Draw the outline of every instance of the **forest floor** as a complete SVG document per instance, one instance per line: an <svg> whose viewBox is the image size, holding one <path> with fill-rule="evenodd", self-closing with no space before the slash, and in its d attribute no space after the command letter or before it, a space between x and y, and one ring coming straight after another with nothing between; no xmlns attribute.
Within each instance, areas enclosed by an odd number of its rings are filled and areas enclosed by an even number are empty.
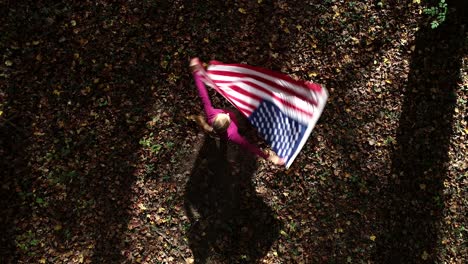
<svg viewBox="0 0 468 264"><path fill-rule="evenodd" d="M462 1L449 1L445 21L433 30L429 24L434 18L422 11L439 3L423 1L271 1L267 0L175 1L27 1L0 1L0 234L0 263L464 263L468 255L467 246L468 97L466 15ZM225 146L204 134L187 116L203 112L188 66L189 59L196 56L207 62L213 59L228 63L246 63L282 72L297 78L323 84L329 89L330 97L322 116L301 152L288 170L251 156L231 145ZM215 107L230 107L222 97L211 92ZM245 127L252 141L256 137L250 128Z"/></svg>

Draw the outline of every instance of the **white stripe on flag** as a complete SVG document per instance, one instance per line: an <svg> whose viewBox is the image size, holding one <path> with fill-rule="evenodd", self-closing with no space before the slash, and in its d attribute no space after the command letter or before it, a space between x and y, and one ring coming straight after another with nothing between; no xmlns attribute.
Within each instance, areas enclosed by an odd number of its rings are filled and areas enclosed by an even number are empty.
<svg viewBox="0 0 468 264"><path fill-rule="evenodd" d="M249 109L252 111L256 110L254 109L245 104L249 104L257 108L260 103L259 101L251 97L249 97L238 92L229 87L231 85L220 84L222 85L218 84L216 85L226 93L230 98L234 99L238 102L242 102L242 105L244 105Z"/></svg>
<svg viewBox="0 0 468 264"><path fill-rule="evenodd" d="M294 95L291 95L282 91L257 80L250 78L245 78L225 76L211 73L209 77L214 79L214 83L219 86L223 86L227 87L229 83L230 84L237 85L237 87L245 91L266 99L274 103L283 109L285 108L293 111L284 111L289 113L288 116L302 123L308 123L303 120L310 118L313 114L315 107L315 105L300 98ZM248 80L257 85L261 87L271 91L274 95L273 96L264 92L263 90L260 90L256 87L246 83L241 80ZM283 100L290 104L291 106L286 105L280 100ZM295 109L298 108L307 113L305 113ZM314 100L311 98L312 102Z"/></svg>
<svg viewBox="0 0 468 264"><path fill-rule="evenodd" d="M264 88L276 94L286 95L293 98L297 98L301 100L306 101L300 98L299 98L295 95L290 93L291 92L286 92L268 84L250 77L242 77L226 76L221 74L209 73L209 77L218 85L222 82L241 82L245 83L249 82ZM315 102L317 101L316 97L312 91L308 90L306 91L309 94L305 97L310 100L310 101ZM304 90L307 88L301 88ZM288 89L285 86L286 90ZM305 103L309 104L309 102Z"/></svg>
<svg viewBox="0 0 468 264"><path fill-rule="evenodd" d="M236 83L238 87L260 97L268 100L273 103L280 108L281 111L290 117L304 124L307 124L313 114L313 106L300 99L296 98L292 98L293 102L289 102L297 107L301 107L302 109L306 108L306 111L312 114L308 114L301 112L294 108L285 105L278 100L279 99L274 98L267 94L244 83ZM286 100L288 99L283 96L279 95L281 97ZM291 99L291 97L288 98ZM287 100L290 101L292 100Z"/></svg>
<svg viewBox="0 0 468 264"><path fill-rule="evenodd" d="M299 86L290 82L272 76L256 71L250 69L237 66L217 65L211 65L208 67L208 71L220 71L233 72L252 75L271 81L275 83L280 86L290 89L297 93L302 95L308 98L312 96L313 101L317 101L317 99L313 93L307 88ZM225 76L226 78L229 76ZM211 75L210 73L207 74Z"/></svg>
<svg viewBox="0 0 468 264"><path fill-rule="evenodd" d="M311 104L302 99L301 99L296 96L285 92L281 90L260 81L249 77L237 77L227 76L210 73L209 76L218 86L226 81L229 81L235 84L238 82L247 83L245 82L250 82L259 86L267 89L276 95L284 99L290 99L287 101L306 111L312 112L310 111L313 110L306 106ZM310 96L306 97L309 98L316 103L315 95L309 90ZM258 88L253 87L249 85L253 90ZM296 99L292 101L291 99Z"/></svg>

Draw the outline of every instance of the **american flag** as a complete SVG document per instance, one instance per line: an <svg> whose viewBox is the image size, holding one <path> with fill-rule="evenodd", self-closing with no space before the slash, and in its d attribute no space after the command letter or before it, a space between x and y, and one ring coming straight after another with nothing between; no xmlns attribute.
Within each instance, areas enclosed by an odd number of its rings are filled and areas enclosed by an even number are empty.
<svg viewBox="0 0 468 264"><path fill-rule="evenodd" d="M202 80L208 85L212 87L235 106L250 122L259 132L277 155L285 160L286 168L289 168L307 140L322 112L329 94L326 89L320 85L309 82L295 80L286 75L261 68L242 64L225 64L212 60L206 71L202 73Z"/></svg>

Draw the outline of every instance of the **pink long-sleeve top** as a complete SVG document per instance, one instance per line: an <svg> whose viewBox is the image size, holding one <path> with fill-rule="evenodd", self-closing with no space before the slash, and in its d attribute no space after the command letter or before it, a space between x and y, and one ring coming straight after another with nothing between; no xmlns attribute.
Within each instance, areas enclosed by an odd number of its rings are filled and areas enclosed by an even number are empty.
<svg viewBox="0 0 468 264"><path fill-rule="evenodd" d="M211 126L217 114L224 113L229 115L231 119L230 125L225 133L219 135L222 139L226 139L241 146L243 148L249 151L254 154L266 159L269 156L257 147L249 142L242 136L238 132L238 122L233 112L228 110L214 108L211 103L207 90L198 73L193 74L195 81L196 85L198 89L198 92L203 104L207 119Z"/></svg>

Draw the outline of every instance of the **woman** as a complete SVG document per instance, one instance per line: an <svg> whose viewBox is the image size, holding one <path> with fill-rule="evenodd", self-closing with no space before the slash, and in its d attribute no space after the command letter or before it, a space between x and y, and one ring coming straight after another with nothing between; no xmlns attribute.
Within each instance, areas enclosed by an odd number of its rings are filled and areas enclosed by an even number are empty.
<svg viewBox="0 0 468 264"><path fill-rule="evenodd" d="M197 116L193 119L208 133L217 135L222 139L226 139L241 146L245 149L258 156L268 160L277 165L284 165L284 160L276 155L273 151L269 150L265 152L250 143L238 133L238 122L233 112L226 110L213 108L206 88L202 81L199 73L204 70L198 58L191 59L190 65L200 97L202 101L208 122L201 116Z"/></svg>

